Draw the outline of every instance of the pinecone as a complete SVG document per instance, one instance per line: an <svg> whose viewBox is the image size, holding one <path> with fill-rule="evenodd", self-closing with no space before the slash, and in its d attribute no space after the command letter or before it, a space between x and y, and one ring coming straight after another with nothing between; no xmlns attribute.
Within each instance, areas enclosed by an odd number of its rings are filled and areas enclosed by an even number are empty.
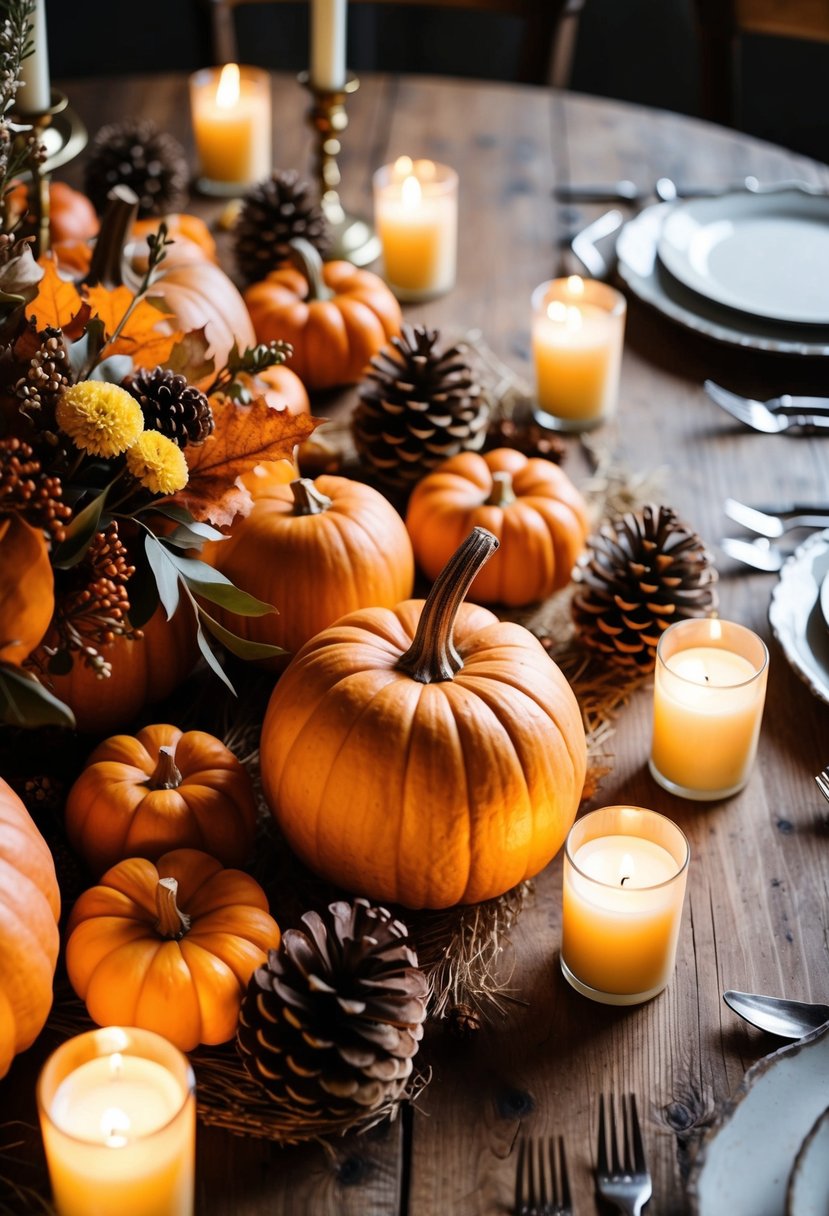
<svg viewBox="0 0 829 1216"><path fill-rule="evenodd" d="M561 464L567 452L566 442L557 435L535 422L528 420L517 421L513 418L505 417L491 422L487 430L483 451L487 451L505 447L514 448L529 457L543 458L555 463Z"/></svg>
<svg viewBox="0 0 829 1216"><path fill-rule="evenodd" d="M392 485L410 486L448 458L464 450L480 450L485 440L489 411L481 389L463 356L463 347L455 345L443 352L436 348L439 332L422 327L403 326L402 336L375 356L359 390L360 400L353 417L353 436L358 453L382 481Z"/></svg>
<svg viewBox="0 0 829 1216"><path fill-rule="evenodd" d="M319 204L309 197L309 187L294 170L282 171L277 170L268 178L250 188L245 195L234 229L234 252L239 273L247 282L257 282L265 278L267 274L289 258L291 239L300 237L309 241L324 258L331 246L331 236L327 220Z"/></svg>
<svg viewBox="0 0 829 1216"><path fill-rule="evenodd" d="M115 185L127 185L139 197L139 217L157 216L183 209L188 197L189 171L187 157L180 143L149 119L134 119L119 123L108 124L100 129L94 139L84 170L84 189L100 215L105 210L109 192Z"/></svg>
<svg viewBox="0 0 829 1216"><path fill-rule="evenodd" d="M639 513L627 513L621 520L606 524L591 539L574 575L578 585L573 600L573 615L582 640L623 666L645 672L653 670L659 637L675 620L710 615L718 604L714 585L718 576L701 538L680 521L671 507L649 504Z"/></svg>
<svg viewBox="0 0 829 1216"><path fill-rule="evenodd" d="M49 430L55 427L54 411L58 398L73 379L66 342L62 330L48 327L34 339L40 344L29 360L25 375L15 383L14 393L20 403L20 409L33 423L38 430Z"/></svg>
<svg viewBox="0 0 829 1216"><path fill-rule="evenodd" d="M279 951L270 951L267 965L259 968L251 979L240 1013L238 1045L249 1073L264 1086L277 1109L283 1139L292 1142L384 1118L404 1095L412 1073L412 1061L423 1033L429 985L409 944L407 929L384 908L371 906L362 898L330 905L326 919L311 911L301 917L307 931L286 930Z"/></svg>
<svg viewBox="0 0 829 1216"><path fill-rule="evenodd" d="M205 394L189 383L183 375L156 366L153 370L142 369L135 372L123 382L123 386L139 403L143 412L146 429L159 431L183 449L189 444L196 445L204 442L213 431L214 419L210 404Z"/></svg>

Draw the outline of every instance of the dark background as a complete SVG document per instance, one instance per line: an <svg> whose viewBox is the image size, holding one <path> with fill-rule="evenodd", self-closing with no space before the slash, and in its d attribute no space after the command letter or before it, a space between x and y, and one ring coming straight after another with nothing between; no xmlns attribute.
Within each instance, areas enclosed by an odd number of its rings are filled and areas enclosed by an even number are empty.
<svg viewBox="0 0 829 1216"><path fill-rule="evenodd" d="M638 102L690 114L699 113L696 51L690 0L587 0L580 25L571 86L576 91ZM97 0L46 0L52 74L55 78L135 71L193 70L211 62L207 4L202 0L142 0L140 7ZM398 8L391 11L361 3L348 9L348 63L353 70L414 71L510 79L519 32L513 18L490 14ZM743 39L740 125L745 131L829 162L829 106L826 81L829 74L829 45L755 36ZM307 66L307 4L287 2L241 8L237 16L242 61L295 72Z"/></svg>

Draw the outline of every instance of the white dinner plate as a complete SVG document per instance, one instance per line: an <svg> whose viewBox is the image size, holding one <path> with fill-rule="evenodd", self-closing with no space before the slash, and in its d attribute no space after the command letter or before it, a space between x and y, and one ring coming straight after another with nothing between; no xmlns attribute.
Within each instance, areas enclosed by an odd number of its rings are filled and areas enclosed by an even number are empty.
<svg viewBox="0 0 829 1216"><path fill-rule="evenodd" d="M821 606L822 588L829 572L829 529L812 535L800 545L784 564L771 598L769 618L774 633L790 665L818 697L829 704L829 633Z"/></svg>
<svg viewBox="0 0 829 1216"><path fill-rule="evenodd" d="M787 1193L786 1216L826 1216L829 1211L829 1107L816 1121L803 1143L796 1159L790 1176Z"/></svg>
<svg viewBox="0 0 829 1216"><path fill-rule="evenodd" d="M658 257L673 277L712 302L759 317L799 324L829 325L829 195L790 189L755 193L747 191L733 192L710 198L691 199L674 205L664 222L658 242Z"/></svg>
<svg viewBox="0 0 829 1216"><path fill-rule="evenodd" d="M789 1179L800 1147L826 1106L829 1089L829 1027L822 1027L796 1043L784 1047L759 1061L748 1071L736 1094L725 1106L717 1122L705 1138L692 1169L689 1184L689 1195L695 1216L784 1216Z"/></svg>
<svg viewBox="0 0 829 1216"><path fill-rule="evenodd" d="M821 587L820 598L820 605L825 624L829 629L829 572L824 577Z"/></svg>
<svg viewBox="0 0 829 1216"><path fill-rule="evenodd" d="M738 312L707 299L688 288L667 271L657 257L657 246L663 222L671 211L673 204L656 204L645 209L623 226L618 238L616 248L619 277L635 296L681 326L719 342L746 349L807 356L829 356L829 326L806 326L789 324Z"/></svg>

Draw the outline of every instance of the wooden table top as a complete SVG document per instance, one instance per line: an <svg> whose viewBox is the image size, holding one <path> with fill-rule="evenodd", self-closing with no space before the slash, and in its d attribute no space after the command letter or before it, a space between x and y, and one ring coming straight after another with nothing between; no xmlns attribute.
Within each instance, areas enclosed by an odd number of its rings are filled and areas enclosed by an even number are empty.
<svg viewBox="0 0 829 1216"><path fill-rule="evenodd" d="M511 1211L517 1134L564 1133L578 1216L595 1211L592 1181L599 1091L637 1093L655 1189L650 1212L686 1212L683 1178L696 1129L737 1085L747 1067L777 1043L745 1027L721 1002L727 987L807 999L829 999L829 901L826 888L827 810L812 777L829 759L829 710L797 679L770 633L766 612L775 577L738 569L719 553L721 615L754 628L772 652L767 702L757 764L747 790L723 804L692 804L663 793L648 774L651 692L644 688L620 714L612 745L614 764L592 806L626 802L662 810L680 825L691 841L692 857L676 973L667 990L647 1006L625 1009L597 1006L573 993L560 974L561 857L537 879L536 894L513 933L514 994L524 1001L466 1045L431 1032L424 1050L434 1076L415 1109L377 1133L320 1147L284 1148L199 1129L199 1216L394 1216L494 1216ZM529 378L529 297L535 284L557 272L562 214L551 194L557 182L632 179L646 186L663 174L685 183L725 185L750 173L767 183L797 177L829 188L829 168L730 131L670 113L525 87L426 78L367 78L349 103L342 161L344 203L368 215L372 170L402 153L440 160L457 168L462 186L458 286L442 300L405 309L407 317L454 332L478 327L506 363ZM727 494L748 502L828 499L829 440L756 435L734 425L701 391L706 376L749 392L825 391L826 362L741 352L692 335L631 299L622 374L619 419L601 435L627 467L642 475L662 471L664 498L713 545L730 528L721 511ZM92 132L103 122L140 113L152 117L191 147L185 80L165 77L69 83L69 98ZM274 77L275 165L309 171L310 133L303 119L308 97L293 79ZM20 1060L0 1090L3 1107L23 1103ZM195 208L214 218L221 206L202 200ZM59 175L77 182L77 164ZM602 209L583 207L581 222ZM570 467L578 481L578 454Z"/></svg>

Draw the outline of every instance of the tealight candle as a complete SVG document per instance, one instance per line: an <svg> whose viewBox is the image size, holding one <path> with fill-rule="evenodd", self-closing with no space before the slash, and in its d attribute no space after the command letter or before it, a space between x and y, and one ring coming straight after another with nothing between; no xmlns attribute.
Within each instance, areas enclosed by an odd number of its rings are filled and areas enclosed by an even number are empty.
<svg viewBox="0 0 829 1216"><path fill-rule="evenodd" d="M458 176L451 168L426 160L413 161L408 157L401 157L392 165L385 165L374 174L374 205L376 230L381 242L385 277L395 294L403 301L423 300L446 292L454 286L457 260Z"/></svg>
<svg viewBox="0 0 829 1216"><path fill-rule="evenodd" d="M546 424L561 431L582 431L596 426L614 413L617 405L626 308L625 296L603 283L571 276L541 283L532 295L532 347L538 407Z"/></svg>
<svg viewBox="0 0 829 1216"><path fill-rule="evenodd" d="M670 792L695 800L715 800L731 796L746 785L757 748L767 683L768 651L759 637L743 626L722 620L694 619L677 622L662 634L657 649L654 689L653 730L650 769L655 779Z"/></svg>
<svg viewBox="0 0 829 1216"><path fill-rule="evenodd" d="M61 1045L45 1063L37 1085L38 1110L57 1216L192 1216L194 1200L195 1105L193 1073L185 1056L160 1035L133 1028L110 1027L81 1034Z"/></svg>
<svg viewBox="0 0 829 1216"><path fill-rule="evenodd" d="M199 165L199 189L212 194L236 194L239 188L267 177L271 170L271 118L270 79L267 71L227 63L223 68L204 69L190 76L190 93L192 120Z"/></svg>
<svg viewBox="0 0 829 1216"><path fill-rule="evenodd" d="M639 807L613 806L593 812L576 821L565 842L561 966L565 978L581 994L601 1003L624 1005L642 1003L657 995L667 985L674 968L690 852L686 837L676 825L658 813Z"/></svg>

